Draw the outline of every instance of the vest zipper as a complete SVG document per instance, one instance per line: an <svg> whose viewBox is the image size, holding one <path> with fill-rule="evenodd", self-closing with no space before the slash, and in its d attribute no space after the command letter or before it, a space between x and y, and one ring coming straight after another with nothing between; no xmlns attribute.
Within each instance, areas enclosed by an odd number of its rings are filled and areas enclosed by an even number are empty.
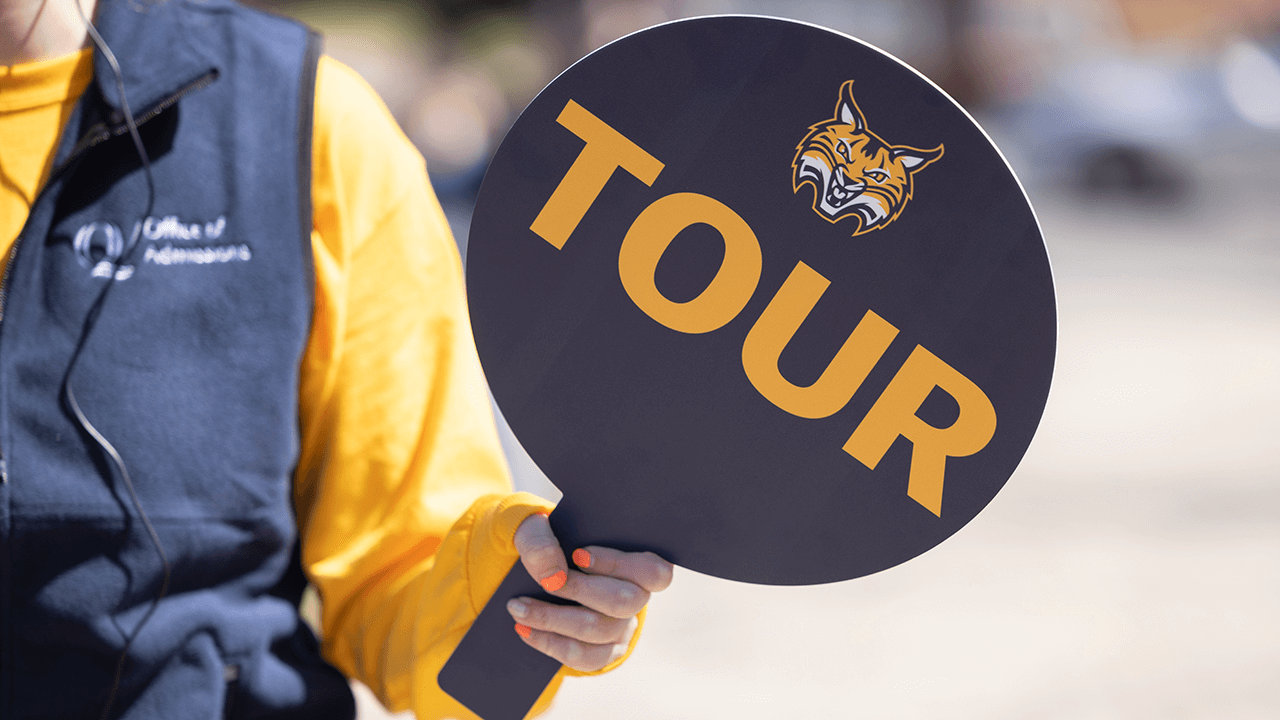
<svg viewBox="0 0 1280 720"><path fill-rule="evenodd" d="M21 231L11 246L7 256L3 273L0 277L0 323L2 323L8 290L8 281L12 270L13 260L16 255L16 249L22 238ZM8 481L7 464L2 445L0 445L0 485L7 485Z"/></svg>
<svg viewBox="0 0 1280 720"><path fill-rule="evenodd" d="M20 233L10 248L7 256L3 273L0 277L0 324L3 320L5 307L5 301L7 297L8 285L8 281L11 273L12 261L16 254L16 249L22 238L22 234Z"/></svg>
<svg viewBox="0 0 1280 720"><path fill-rule="evenodd" d="M69 166L91 148L114 136L128 133L128 125L122 119L114 120L121 114L118 110L113 113L113 126L101 121L91 127L77 143L69 154L51 173L45 184L46 188ZM211 70L148 108L134 118L135 125L140 126L173 105L183 97L206 87L216 80L219 74L217 68ZM0 324L3 323L9 288L9 280L23 235L21 231L10 248L0 280ZM8 483L7 463L2 446L0 446L0 485ZM40 201L39 195L32 207Z"/></svg>
<svg viewBox="0 0 1280 720"><path fill-rule="evenodd" d="M118 109L113 114L113 125L109 126L104 122L99 122L89 129L73 148L68 156L50 175L50 181L93 146L97 145L113 136L121 135L128 132L128 126L120 116ZM217 69L213 69L163 99L135 117L135 125L140 126L174 104L183 97L206 87L216 80L219 74Z"/></svg>

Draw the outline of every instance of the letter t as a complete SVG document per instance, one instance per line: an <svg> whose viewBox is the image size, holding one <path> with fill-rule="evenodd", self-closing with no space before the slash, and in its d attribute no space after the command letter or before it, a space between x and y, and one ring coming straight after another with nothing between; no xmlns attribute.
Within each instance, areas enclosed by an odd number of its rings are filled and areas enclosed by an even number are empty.
<svg viewBox="0 0 1280 720"><path fill-rule="evenodd" d="M587 143L538 215L530 226L532 231L560 250L617 168L621 167L647 185L651 185L665 165L647 152L570 99L556 121Z"/></svg>

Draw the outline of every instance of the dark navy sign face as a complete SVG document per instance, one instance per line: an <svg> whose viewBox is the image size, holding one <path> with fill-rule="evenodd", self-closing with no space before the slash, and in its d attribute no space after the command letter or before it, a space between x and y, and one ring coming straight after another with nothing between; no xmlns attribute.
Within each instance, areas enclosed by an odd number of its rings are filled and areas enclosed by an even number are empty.
<svg viewBox="0 0 1280 720"><path fill-rule="evenodd" d="M519 440L565 496L573 535L581 541L654 550L682 566L719 577L769 584L808 584L855 578L899 564L938 544L974 517L1008 480L1029 444L1048 396L1057 322L1049 263L1035 216L1004 159L970 118L931 83L890 56L850 38L809 25L765 18L719 17L672 23L640 32L600 49L565 72L528 107L502 144L484 181L471 228L466 274L476 341L492 391Z"/></svg>
<svg viewBox="0 0 1280 720"><path fill-rule="evenodd" d="M468 293L478 351L497 402L527 451L565 494L550 522L567 550L589 543L654 551L676 563L715 576L758 583L805 584L856 578L903 562L938 544L974 517L1005 484L1029 445L1048 395L1057 320L1050 267L1036 220L1020 187L999 153L968 116L926 79L873 47L814 26L767 18L717 17L671 23L628 36L593 53L560 76L522 114L493 159L475 208L467 262ZM539 589L519 566L508 575L439 676L440 686L487 720L519 720L560 666L517 640L503 606L508 598Z"/></svg>

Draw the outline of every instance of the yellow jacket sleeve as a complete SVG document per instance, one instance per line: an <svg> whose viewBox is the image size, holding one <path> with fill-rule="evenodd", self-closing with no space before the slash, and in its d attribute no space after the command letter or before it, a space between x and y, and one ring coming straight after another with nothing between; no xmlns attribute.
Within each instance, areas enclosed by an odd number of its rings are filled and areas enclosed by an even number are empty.
<svg viewBox="0 0 1280 720"><path fill-rule="evenodd" d="M321 595L324 656L345 673L364 682L393 710L413 709L419 719L473 716L437 686L435 675L518 557L512 541L516 527L529 515L552 506L529 494L513 494L494 426L466 312L460 261L446 221L427 179L423 160L371 89L348 67L324 56L318 69L313 156L314 245L316 280L315 316L301 368L300 411L302 446L295 487L303 566ZM545 708L564 674L563 669L536 707Z"/></svg>

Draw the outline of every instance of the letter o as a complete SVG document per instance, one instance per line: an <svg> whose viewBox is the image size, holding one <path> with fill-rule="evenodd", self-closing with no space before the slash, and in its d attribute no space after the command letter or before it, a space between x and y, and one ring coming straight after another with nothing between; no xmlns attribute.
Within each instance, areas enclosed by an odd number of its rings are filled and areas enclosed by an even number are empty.
<svg viewBox="0 0 1280 720"><path fill-rule="evenodd" d="M762 256L757 238L746 222L730 208L715 199L696 193L675 193L661 198L649 205L634 221L623 240L619 255L619 273L624 288L638 308L662 325L684 333L697 334L713 331L726 324L740 313L755 291L762 270ZM724 258L714 278L698 296L684 303L670 301L656 288L655 273L658 262L675 237L684 229L698 223L710 225L721 234L725 247Z"/></svg>

